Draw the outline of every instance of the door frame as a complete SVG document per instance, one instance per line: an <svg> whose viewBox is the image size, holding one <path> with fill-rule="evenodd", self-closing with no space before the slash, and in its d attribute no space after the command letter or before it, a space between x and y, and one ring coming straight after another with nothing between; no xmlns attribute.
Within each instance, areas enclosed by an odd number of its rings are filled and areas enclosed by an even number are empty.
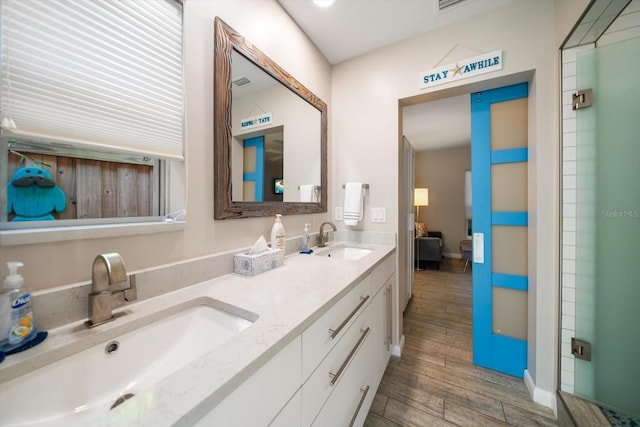
<svg viewBox="0 0 640 427"><path fill-rule="evenodd" d="M399 168L398 185L400 194L402 194L402 162L403 142L402 113L404 107L462 95L470 95L475 92L484 91L520 83L526 82L530 85L529 108L529 147L537 145L536 139L531 139L531 128L536 129L535 120L537 116L537 111L531 97L535 92L533 82L536 71L532 69L516 73L444 89L439 89L429 92L398 99L398 114L399 118L398 131L398 164ZM399 246L403 244L407 228L405 218L402 214L403 209L401 197L399 198L398 237L398 265L404 265L407 256L412 256ZM529 292L528 299L529 310L528 315L528 329L534 333L538 326L537 313L538 315L535 290ZM537 265L536 239L530 226L528 248L529 274L536 273ZM401 342L401 349L403 348L404 340L402 321L402 311L398 311L399 325L397 329ZM529 174L528 198L530 199L532 187L539 184L536 177L537 173ZM533 379L525 374L525 382L531 393L536 386ZM536 356L538 346L533 347L529 346L528 363ZM402 274L398 274L398 281L407 280ZM542 403L550 407L551 403ZM543 398L545 402L551 398ZM398 357L400 354L393 353Z"/></svg>

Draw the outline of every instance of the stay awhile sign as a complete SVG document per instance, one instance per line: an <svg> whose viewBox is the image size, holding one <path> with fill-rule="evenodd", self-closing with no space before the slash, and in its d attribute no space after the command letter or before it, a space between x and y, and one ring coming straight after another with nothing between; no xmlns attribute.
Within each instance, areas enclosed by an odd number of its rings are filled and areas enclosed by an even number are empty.
<svg viewBox="0 0 640 427"><path fill-rule="evenodd" d="M419 73L419 88L420 90L447 83L495 71L502 70L502 50L498 50L459 61L453 64L444 65L430 70L424 71Z"/></svg>
<svg viewBox="0 0 640 427"><path fill-rule="evenodd" d="M267 125L272 123L272 113L267 113L252 117L243 118L240 122L241 128L243 130L250 129L256 127Z"/></svg>

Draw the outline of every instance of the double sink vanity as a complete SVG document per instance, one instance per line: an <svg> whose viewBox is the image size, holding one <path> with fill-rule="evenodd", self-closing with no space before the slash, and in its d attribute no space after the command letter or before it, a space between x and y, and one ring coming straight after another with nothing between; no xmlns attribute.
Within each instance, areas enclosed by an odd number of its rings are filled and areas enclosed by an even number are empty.
<svg viewBox="0 0 640 427"><path fill-rule="evenodd" d="M256 426L362 426L391 354L393 325L395 266L395 234L388 233L376 243L333 243L311 255L297 254L286 257L284 266L253 277L231 274L232 253L219 253L127 275L121 271L117 281L130 283L115 295L111 287L98 285L95 277L115 274L109 263L123 264L106 253L95 259L92 286L86 283L57 288L34 298L35 324L49 330L48 339L31 349L7 357L0 365L0 426ZM214 216L215 220L327 212L327 107L324 102L218 17L215 21L214 132ZM268 138L277 129L288 134L281 154L286 158L276 176L287 182L282 200L264 200L233 192L242 187L244 141L251 138ZM241 122L252 109L239 109L243 105L266 107L273 126L242 130ZM232 85L236 75L250 72L257 81L269 81L271 98L266 98L266 90L240 90ZM301 196L303 186L314 188L310 201ZM296 151L305 152L305 162L294 161ZM310 111L308 123L300 119L300 111ZM300 141L312 141L312 146L302 146ZM274 98L273 93L292 92ZM320 228L321 244L326 239Z"/></svg>
<svg viewBox="0 0 640 427"><path fill-rule="evenodd" d="M25 352L10 356L0 364L0 425L58 426L93 425L117 426L212 425L237 426L312 426L362 425L391 353L392 288L395 266L393 245L369 244L333 244L310 255L296 254L286 258L284 266L253 277L228 274L114 310L115 320L92 328L79 321L51 330L43 343Z"/></svg>

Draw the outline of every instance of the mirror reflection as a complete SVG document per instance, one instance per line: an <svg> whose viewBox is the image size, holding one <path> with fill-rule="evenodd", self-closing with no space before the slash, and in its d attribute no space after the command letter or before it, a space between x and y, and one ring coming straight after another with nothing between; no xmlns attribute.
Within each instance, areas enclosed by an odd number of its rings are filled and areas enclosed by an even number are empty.
<svg viewBox="0 0 640 427"><path fill-rule="evenodd" d="M231 127L231 162L232 202L263 202L268 201L314 203L320 202L321 170L321 112L233 49L231 55L232 122Z"/></svg>
<svg viewBox="0 0 640 427"><path fill-rule="evenodd" d="M240 34L217 17L215 21L214 128L215 173L214 178L214 219L224 219L269 216L277 213L288 215L327 212L327 107L325 103Z"/></svg>

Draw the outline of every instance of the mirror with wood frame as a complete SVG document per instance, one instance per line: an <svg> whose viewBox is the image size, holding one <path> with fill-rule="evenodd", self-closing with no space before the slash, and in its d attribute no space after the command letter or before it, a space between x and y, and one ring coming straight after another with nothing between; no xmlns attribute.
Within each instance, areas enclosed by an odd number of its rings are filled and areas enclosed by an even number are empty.
<svg viewBox="0 0 640 427"><path fill-rule="evenodd" d="M241 35L217 17L215 21L214 74L214 219L223 219L269 216L279 213L286 215L327 212L327 108L326 104Z"/></svg>

